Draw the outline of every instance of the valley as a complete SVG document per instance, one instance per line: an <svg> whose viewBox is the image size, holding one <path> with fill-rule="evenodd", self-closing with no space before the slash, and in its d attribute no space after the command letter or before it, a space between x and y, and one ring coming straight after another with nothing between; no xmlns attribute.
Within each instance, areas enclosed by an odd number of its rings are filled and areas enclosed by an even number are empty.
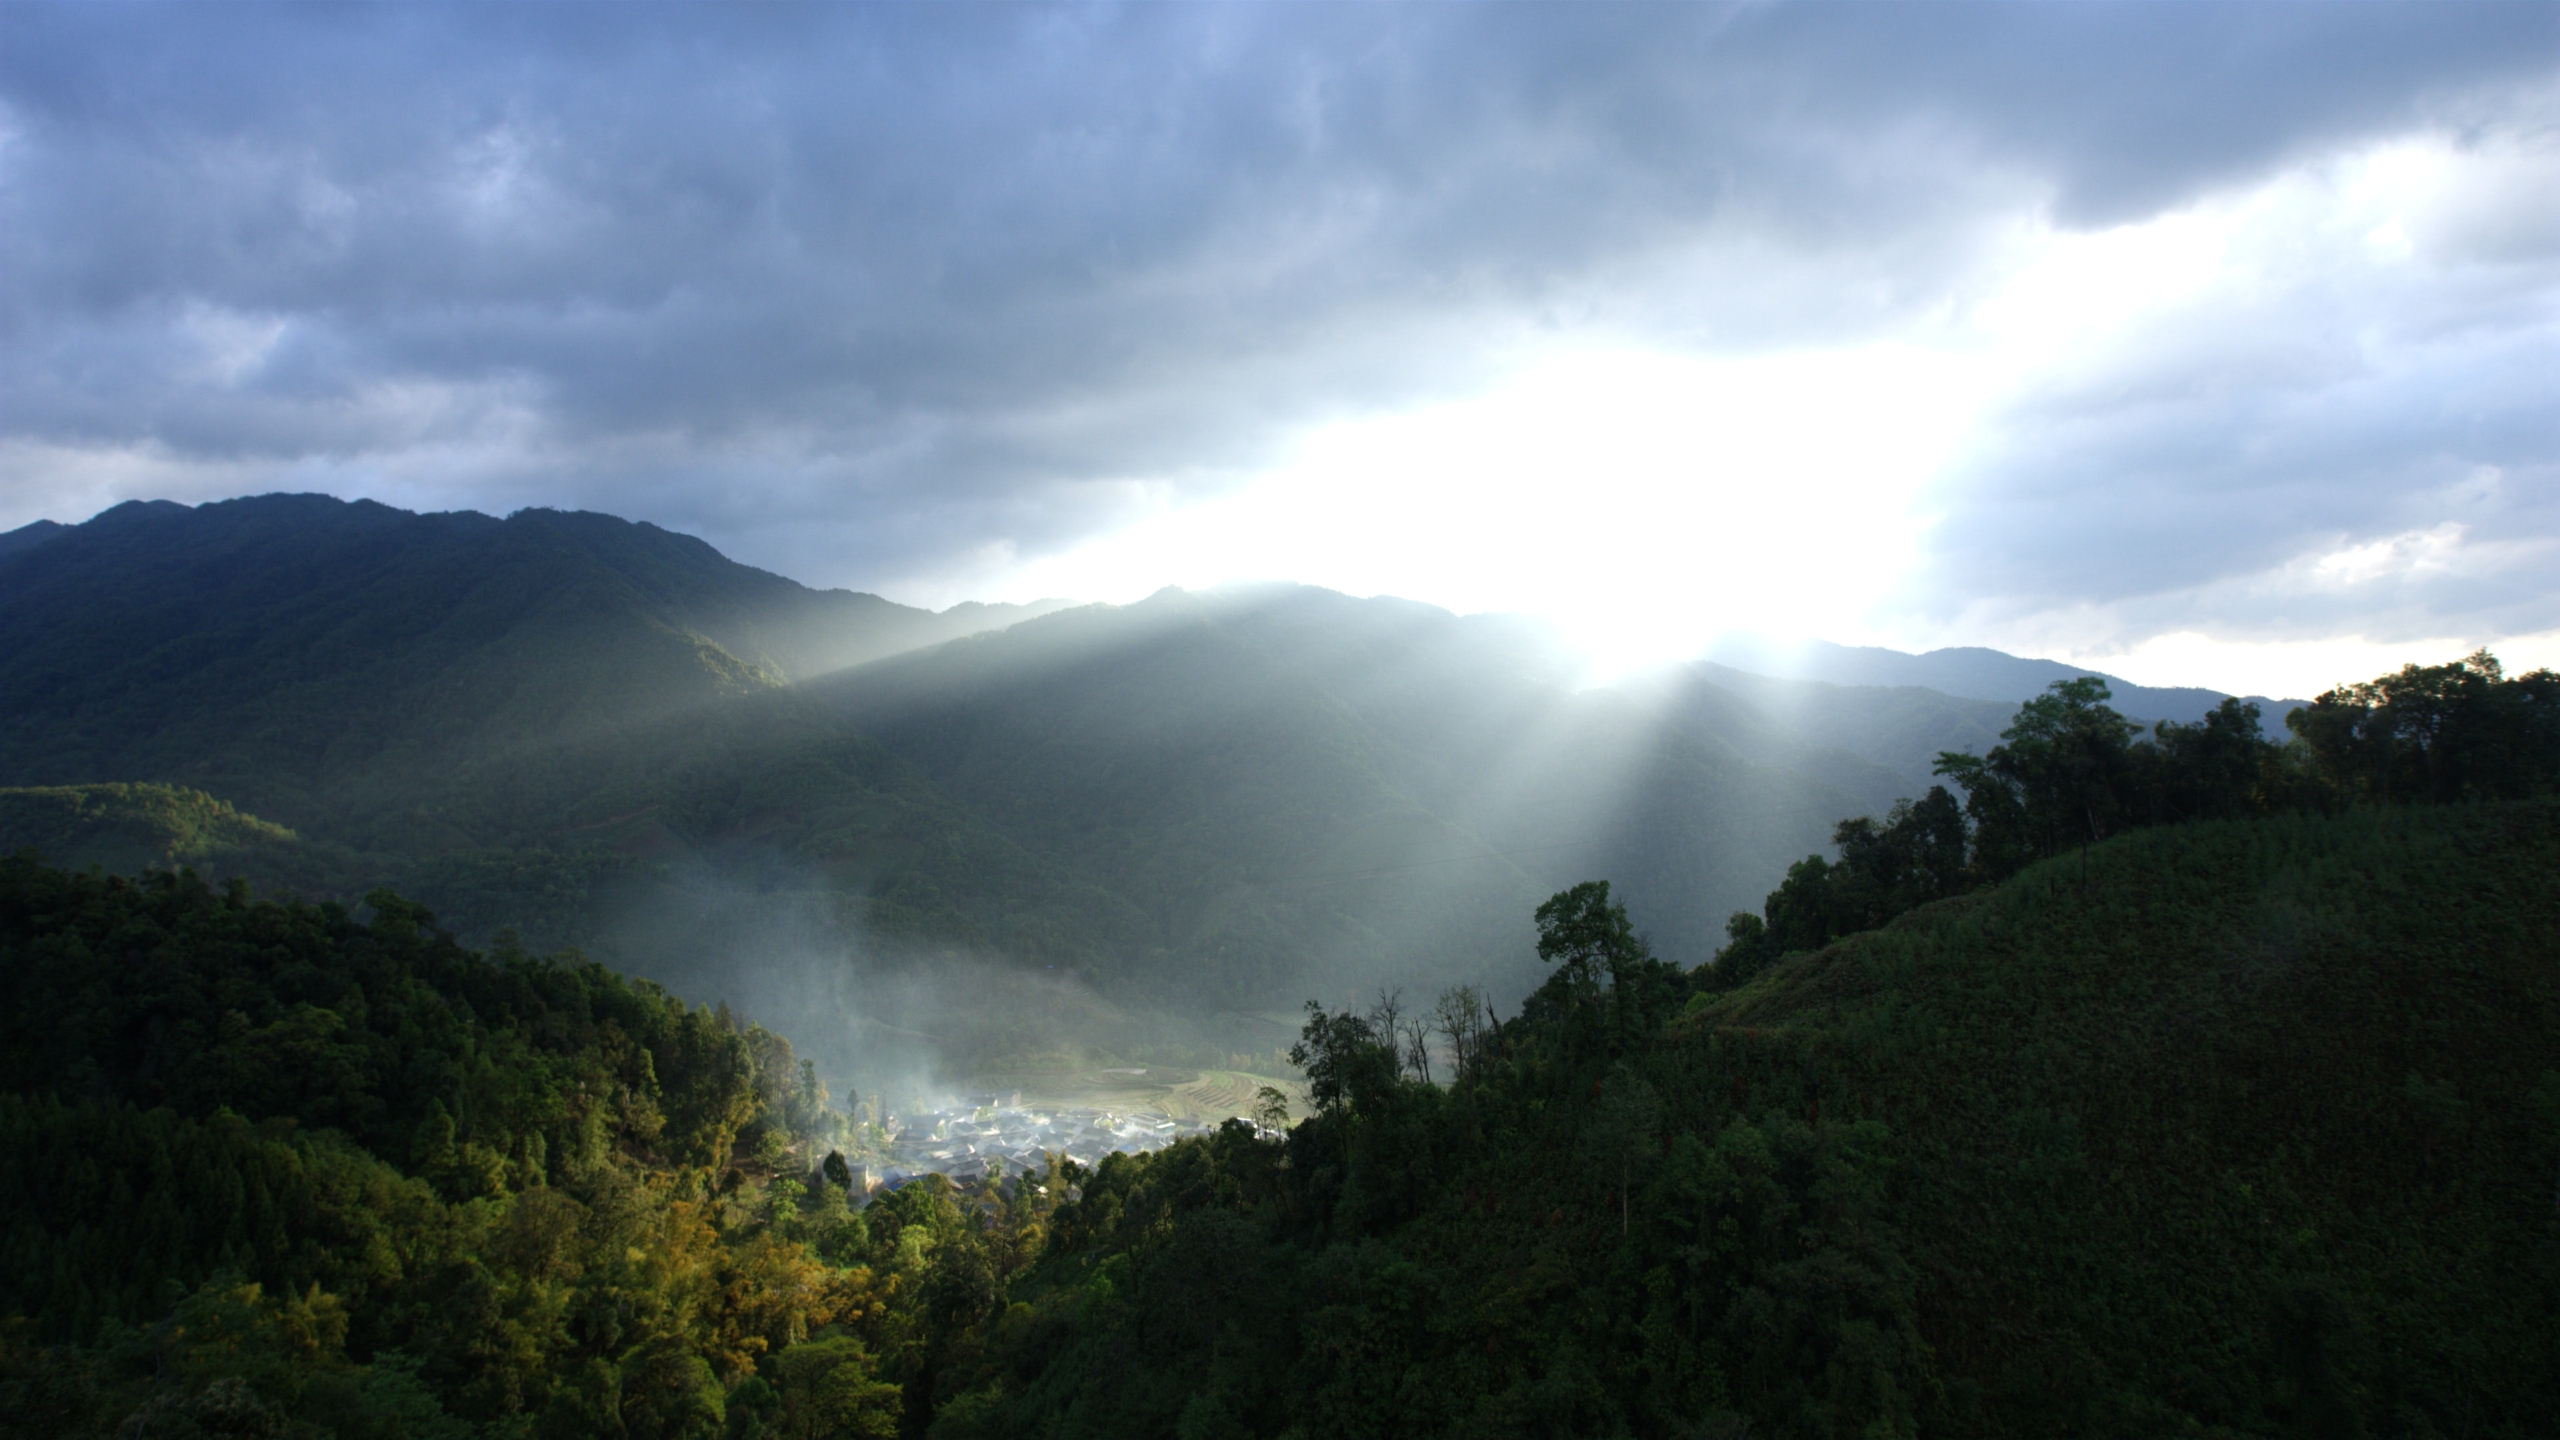
<svg viewBox="0 0 2560 1440"><path fill-rule="evenodd" d="M74 1435L167 1415L174 1433L621 1437L1438 1434L1849 1435L2529 1436L2560 1403L2550 1176L2559 1172L2560 678L2475 655L2324 692L2282 726L2235 698L2160 726L2112 709L2104 678L2073 674L2020 702L1684 666L1583 687L1530 626L1284 585L955 619L814 594L609 516L426 517L293 499L110 514L0 550L0 1104L0 1408Z"/></svg>
<svg viewBox="0 0 2560 1440"><path fill-rule="evenodd" d="M445 4L14 0L0 6L0 1440L2551 1440L2560 1435L2560 24L2560 0L2169 4L2137 0Z"/></svg>

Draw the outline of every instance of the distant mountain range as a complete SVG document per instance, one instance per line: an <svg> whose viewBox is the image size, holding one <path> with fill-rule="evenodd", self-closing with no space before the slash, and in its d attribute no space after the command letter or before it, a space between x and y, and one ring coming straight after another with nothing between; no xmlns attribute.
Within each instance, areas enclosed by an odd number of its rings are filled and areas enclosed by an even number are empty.
<svg viewBox="0 0 2560 1440"><path fill-rule="evenodd" d="M1991 745L2018 699L2069 668L1980 651L1911 656L1823 647L1783 678L1707 661L1577 693L1571 660L1525 623L1291 585L1165 592L1133 606L964 606L936 614L849 592L812 590L655 527L584 513L429 514L313 496L268 496L199 506L131 502L77 526L29 526L0 539L0 786L52 788L0 808L0 844L34 843L105 860L147 855L346 898L394 880L471 939L511 926L537 945L575 944L695 994L775 1005L765 979L834 954L966 957L1072 976L1144 1004L1244 1009L1474 978L1514 991L1536 976L1523 915L1563 884L1609 877L1664 954L1692 963L1838 820L1924 790L1935 753ZM2121 708L2178 717L2201 712L2205 693L2122 689Z"/></svg>
<svg viewBox="0 0 2560 1440"><path fill-rule="evenodd" d="M2143 720L2194 724L2228 697L2222 692L2196 687L2145 687L2111 675L2047 660L2021 657L1982 647L1950 647L1917 654L1876 647L1850 647L1819 641L1783 643L1748 634L1729 634L1710 644L1702 659L1762 676L1856 686L1918 687L1967 698L2018 703L2043 692L2058 681L2091 676L2106 681L2118 711ZM2244 696L2260 706L2265 724L2280 735L2284 714L2309 702Z"/></svg>

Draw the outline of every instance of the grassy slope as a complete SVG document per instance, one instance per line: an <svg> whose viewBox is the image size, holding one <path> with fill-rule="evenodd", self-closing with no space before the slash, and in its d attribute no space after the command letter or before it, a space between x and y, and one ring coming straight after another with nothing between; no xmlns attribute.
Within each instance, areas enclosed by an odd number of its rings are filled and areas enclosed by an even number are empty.
<svg viewBox="0 0 2560 1440"><path fill-rule="evenodd" d="M2138 1425L2145 1395L2192 1414L2240 1414L2267 1388L2305 1404L2323 1385L2347 1385L2365 1416L2395 1431L2412 1415L2560 1413L2560 918L2560 806L2545 804L2270 819L2142 832L2095 849L2082 889L2078 859L2047 863L1990 893L1940 905L1787 965L1742 993L1698 1002L1671 1041L1709 1074L1758 1099L1883 1120L1901 1141L1903 1234L1922 1275L1921 1318L1953 1417L1995 1417L2022 1435Z"/></svg>

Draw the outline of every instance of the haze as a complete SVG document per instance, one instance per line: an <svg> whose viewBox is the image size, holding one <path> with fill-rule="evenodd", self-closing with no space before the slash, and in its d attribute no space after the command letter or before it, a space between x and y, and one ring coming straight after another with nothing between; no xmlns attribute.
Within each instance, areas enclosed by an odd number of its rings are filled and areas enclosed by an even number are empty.
<svg viewBox="0 0 2560 1440"><path fill-rule="evenodd" d="M774 572L912 602L1134 597L1262 577L1550 618L1614 674L1738 629L1912 648L1971 643L2095 664L2138 681L2287 696L2489 644L2516 667L2560 660L2560 28L2552 6L1754 6L5 8L0 43L0 526L82 518L117 501L311 489L421 509L594 508L686 531Z"/></svg>

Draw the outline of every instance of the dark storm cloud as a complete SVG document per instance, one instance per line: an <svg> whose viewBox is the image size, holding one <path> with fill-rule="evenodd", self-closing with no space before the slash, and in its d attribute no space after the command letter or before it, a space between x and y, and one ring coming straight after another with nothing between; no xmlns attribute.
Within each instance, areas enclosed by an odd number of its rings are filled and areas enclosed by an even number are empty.
<svg viewBox="0 0 2560 1440"><path fill-rule="evenodd" d="M2552 69L2554 10L2545 6L1426 6L12 7L0 11L0 303L12 486L41 489L87 454L140 449L162 482L228 493L275 472L442 505L584 504L681 525L807 579L864 582L1003 540L1037 551L1111 523L1127 476L1215 490L1313 419L1462 391L1530 336L1582 332L1727 348L1857 341L1941 309L1976 281L1993 231L2041 208L2076 226L2132 220L2341 144L2434 120ZM2023 419L2018 448L1982 481L1988 539L1951 531L1950 554L2010 554L2019 530L2076 533L2037 507L2035 458L2214 441L2228 415L2189 416L2160 441L2127 412L2075 413L2065 396ZM2032 566L2003 574L2023 596L2073 588ZM2405 475L2369 465L2376 508Z"/></svg>

